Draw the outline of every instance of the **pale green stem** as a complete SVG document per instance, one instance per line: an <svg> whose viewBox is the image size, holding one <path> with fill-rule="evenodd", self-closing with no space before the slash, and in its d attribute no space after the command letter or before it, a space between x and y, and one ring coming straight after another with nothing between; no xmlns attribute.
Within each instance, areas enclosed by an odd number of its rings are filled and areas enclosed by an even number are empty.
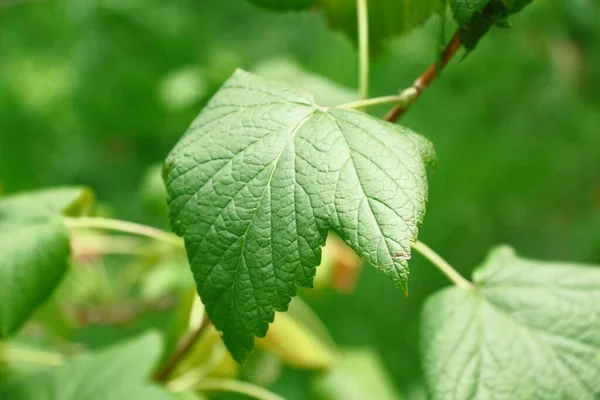
<svg viewBox="0 0 600 400"><path fill-rule="evenodd" d="M79 218L65 218L65 224L70 229L99 229L122 232L143 236L171 244L177 247L184 248L183 242L177 235L149 226L125 221L113 219L90 217L83 217Z"/></svg>
<svg viewBox="0 0 600 400"><path fill-rule="evenodd" d="M203 392L229 392L241 394L259 400L285 400L284 398L264 388L250 383L229 379L207 378L193 386L192 389Z"/></svg>
<svg viewBox="0 0 600 400"><path fill-rule="evenodd" d="M367 0L357 0L358 37L359 53L359 93L360 99L367 99L369 95L369 40L368 13Z"/></svg>
<svg viewBox="0 0 600 400"><path fill-rule="evenodd" d="M465 289L473 289L474 285L462 276L439 255L429 247L422 242L418 241L411 244L412 248L420 253L432 263L458 287Z"/></svg>
<svg viewBox="0 0 600 400"><path fill-rule="evenodd" d="M5 348L0 351L0 362L13 363L24 363L45 365L52 366L60 366L63 362L64 358L62 354L33 349L15 348Z"/></svg>
<svg viewBox="0 0 600 400"><path fill-rule="evenodd" d="M369 107L380 105L393 104L397 104L403 106L410 103L416 95L416 90L413 88L409 88L404 91L398 95L392 95L379 97L347 103L336 106L335 108L354 109Z"/></svg>

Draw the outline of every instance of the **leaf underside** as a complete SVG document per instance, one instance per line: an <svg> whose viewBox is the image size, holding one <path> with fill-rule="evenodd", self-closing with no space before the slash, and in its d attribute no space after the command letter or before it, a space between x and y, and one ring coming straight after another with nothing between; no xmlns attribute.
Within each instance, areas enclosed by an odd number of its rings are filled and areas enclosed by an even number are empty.
<svg viewBox="0 0 600 400"><path fill-rule="evenodd" d="M264 337L276 310L284 311L299 286L311 287L328 231L334 231L359 254L384 273L403 291L407 291L407 260L410 256L410 241L416 239L418 226L424 214L427 195L426 164L434 158L433 148L427 140L404 128L371 117L358 111L334 108L324 109L315 105L310 96L290 85L261 78L238 70L211 100L167 158L164 171L172 227L176 233L184 237L188 256L200 295L212 322L223 334L223 340L236 360L242 361L253 347L254 336Z"/></svg>
<svg viewBox="0 0 600 400"><path fill-rule="evenodd" d="M600 393L600 268L596 267L543 262L518 258L509 247L501 247L492 252L487 262L473 275L478 290L450 288L435 295L426 302L423 320L423 348L425 372L433 399L507 399L595 399Z"/></svg>

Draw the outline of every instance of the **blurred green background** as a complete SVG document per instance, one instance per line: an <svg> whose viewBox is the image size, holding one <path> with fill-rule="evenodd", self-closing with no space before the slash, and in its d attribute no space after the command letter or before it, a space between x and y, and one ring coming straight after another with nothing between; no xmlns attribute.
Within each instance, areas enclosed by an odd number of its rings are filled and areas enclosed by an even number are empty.
<svg viewBox="0 0 600 400"><path fill-rule="evenodd" d="M214 91L237 67L276 77L289 78L318 91L331 102L351 96L357 80L357 54L350 40L330 27L320 12L271 13L240 0L62 0L20 1L0 2L0 188L4 194L55 185L88 185L94 189L106 212L116 217L168 227L157 185L158 168L152 167L161 162ZM456 268L467 275L496 243L508 243L523 256L600 263L600 2L593 0L539 0L511 19L513 29L493 29L462 62L458 56L401 122L434 142L440 162L430 173L430 202L420 238L446 258ZM448 282L418 255L411 262L410 296L406 299L375 269L365 267L352 294L341 294L333 290L305 291L303 296L322 318L338 345L369 347L379 354L398 391L418 396L420 372L418 350L419 311L425 297ZM437 21L433 20L411 34L388 41L372 65L372 95L386 95L408 86L435 58ZM270 387L291 399L307 399L306 388L312 373L286 368ZM325 81L302 71L329 79L337 85L333 91Z"/></svg>

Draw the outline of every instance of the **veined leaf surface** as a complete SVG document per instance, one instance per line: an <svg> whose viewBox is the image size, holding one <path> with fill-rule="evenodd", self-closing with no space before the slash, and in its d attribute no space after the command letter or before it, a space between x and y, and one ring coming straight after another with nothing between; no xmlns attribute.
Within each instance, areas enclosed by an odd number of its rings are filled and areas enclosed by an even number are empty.
<svg viewBox="0 0 600 400"><path fill-rule="evenodd" d="M167 158L164 173L168 195L171 224L176 233L184 237L189 259L202 300L213 323L223 334L224 341L237 360L243 360L252 347L255 336L264 336L276 310L283 311L296 293L297 286L311 286L328 230L334 231L360 255L386 274L401 289L407 293L407 260L410 256L410 241L416 239L417 227L424 215L427 196L426 164L434 158L432 146L427 140L405 128L377 119L359 111L337 108L326 109L316 106L309 95L287 84L261 78L238 70L211 100Z"/></svg>
<svg viewBox="0 0 600 400"><path fill-rule="evenodd" d="M473 274L477 290L450 288L435 295L427 301L424 311L423 332L424 367L433 399L496 399L500 400L527 399L596 399L600 392L600 268L596 267L536 261L517 257L511 248L502 247L493 251L484 265Z"/></svg>

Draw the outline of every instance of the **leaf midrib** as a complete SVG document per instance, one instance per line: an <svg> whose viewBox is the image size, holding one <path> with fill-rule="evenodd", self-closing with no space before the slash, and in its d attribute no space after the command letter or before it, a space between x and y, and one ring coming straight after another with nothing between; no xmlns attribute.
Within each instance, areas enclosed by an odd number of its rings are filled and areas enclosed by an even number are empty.
<svg viewBox="0 0 600 400"><path fill-rule="evenodd" d="M235 289L237 280L237 276L240 268L239 264L244 256L248 233L253 220L263 201L266 193L270 189L273 176L281 157L290 142L294 140L298 131L303 127L306 122L310 120L317 110L315 110L301 119L293 129L288 140L283 147L273 162L273 167L270 172L267 182L255 209L251 217L243 235L244 239L243 239L239 258L236 264L236 268L233 279L231 288L232 292L232 298L229 316L229 327L232 327L232 322L233 310L235 302ZM252 291L254 296L255 290L251 277L249 280L253 290ZM268 212L272 215L272 209ZM270 240L272 243L272 234Z"/></svg>

